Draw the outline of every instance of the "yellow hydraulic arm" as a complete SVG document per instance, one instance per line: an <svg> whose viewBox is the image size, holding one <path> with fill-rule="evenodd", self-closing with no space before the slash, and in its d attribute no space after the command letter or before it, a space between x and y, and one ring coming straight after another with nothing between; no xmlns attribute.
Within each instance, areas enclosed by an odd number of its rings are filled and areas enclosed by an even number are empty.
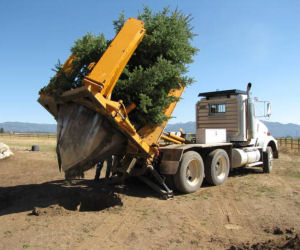
<svg viewBox="0 0 300 250"><path fill-rule="evenodd" d="M98 62L94 67L90 74L84 78L83 83L87 86L91 86L94 88L101 90L101 94L105 97L110 99L111 94L115 85L128 61L139 44L143 38L145 34L144 26L142 21L133 18L129 18L129 20L125 24Z"/></svg>
<svg viewBox="0 0 300 250"><path fill-rule="evenodd" d="M83 79L83 87L67 91L62 94L59 101L62 102L74 102L87 107L105 116L111 121L112 125L122 132L126 136L130 142L127 150L132 154L141 154L151 159L158 151L158 142L167 123L167 122L155 127L145 126L138 131L135 128L129 120L127 113L134 108L134 103L128 107L124 107L122 100L116 101L111 101L111 95L116 83L128 61L143 38L146 32L142 21L133 18L129 18L100 59L96 64L90 65L92 69L90 73ZM59 102L48 96L41 95L39 101L46 109L56 117L57 113L56 106L52 104ZM72 62L76 56L71 55L63 66L63 71L68 71L72 70ZM171 116L177 102L173 102L164 112L166 116ZM183 92L183 88L170 91L169 95L180 97Z"/></svg>
<svg viewBox="0 0 300 250"><path fill-rule="evenodd" d="M141 41L145 33L145 30L143 26L143 22L130 17L129 19L125 24L89 75L83 79L83 83L90 88L95 93L95 97L102 103L106 103L107 111L111 111L117 124L127 133L139 148L142 148L144 152L152 156L156 153L159 139L167 123L167 122L155 127L147 126L144 127L137 132L127 117L126 111L119 102L109 101L113 89L119 77L131 56ZM171 116L177 102L173 102L164 112L166 116ZM169 93L179 98L183 92L183 88L177 90L173 90ZM104 100L97 92L99 92L107 100Z"/></svg>

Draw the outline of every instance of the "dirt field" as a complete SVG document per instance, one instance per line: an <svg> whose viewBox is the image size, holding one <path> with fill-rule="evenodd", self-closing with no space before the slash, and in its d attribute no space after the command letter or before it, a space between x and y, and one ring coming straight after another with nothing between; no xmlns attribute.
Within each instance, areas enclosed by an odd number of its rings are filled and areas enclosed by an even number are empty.
<svg viewBox="0 0 300 250"><path fill-rule="evenodd" d="M155 193L142 183L133 179L122 185L109 187L102 184L93 185L94 169L90 170L82 180L78 180L69 186L64 180L64 175L58 171L54 149L55 139L49 139L36 141L0 138L4 143L8 143L16 154L10 158L0 161L0 249L109 249L266 249L300 249L300 156L282 153L279 160L275 161L274 172L268 175L262 173L261 169L240 169L233 172L225 185L214 187L206 185L197 192L189 195L176 194L173 200L160 200ZM42 147L40 152L26 151L30 145L38 143Z"/></svg>

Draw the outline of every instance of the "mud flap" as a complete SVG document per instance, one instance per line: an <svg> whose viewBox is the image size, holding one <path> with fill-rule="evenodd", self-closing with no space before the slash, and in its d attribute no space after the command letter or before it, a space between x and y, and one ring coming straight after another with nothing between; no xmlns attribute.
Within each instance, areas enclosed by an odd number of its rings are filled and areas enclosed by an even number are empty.
<svg viewBox="0 0 300 250"><path fill-rule="evenodd" d="M59 166L65 173L67 178L73 178L78 176L82 176L83 172L91 168L100 161L104 160L112 155L119 155L126 150L127 138L118 130L114 127L107 117L90 109L75 103L61 104L58 109L57 126L57 153Z"/></svg>

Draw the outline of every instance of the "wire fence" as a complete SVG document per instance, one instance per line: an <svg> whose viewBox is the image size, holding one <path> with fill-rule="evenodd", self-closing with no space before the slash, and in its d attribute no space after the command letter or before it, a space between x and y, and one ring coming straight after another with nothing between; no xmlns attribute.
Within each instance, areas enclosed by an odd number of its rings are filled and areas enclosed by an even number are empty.
<svg viewBox="0 0 300 250"><path fill-rule="evenodd" d="M0 142L3 141L8 142L6 141L12 142L24 139L27 140L33 140L37 142L45 142L49 139L51 142L56 139L56 134L36 133L0 133ZM300 152L300 138L276 138L278 142L278 145L292 151Z"/></svg>
<svg viewBox="0 0 300 250"><path fill-rule="evenodd" d="M37 133L0 133L0 138L11 138L9 139L16 138L32 138L51 139L56 138L56 134Z"/></svg>
<svg viewBox="0 0 300 250"><path fill-rule="evenodd" d="M280 147L284 147L292 151L295 151L300 152L300 138L277 138L278 144Z"/></svg>

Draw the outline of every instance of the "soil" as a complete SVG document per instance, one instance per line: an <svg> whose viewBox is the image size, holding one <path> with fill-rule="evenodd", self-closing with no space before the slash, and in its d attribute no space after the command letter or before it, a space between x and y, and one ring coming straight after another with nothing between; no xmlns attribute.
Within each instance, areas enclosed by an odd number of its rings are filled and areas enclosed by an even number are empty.
<svg viewBox="0 0 300 250"><path fill-rule="evenodd" d="M19 249L23 248L40 249L194 249L300 249L300 155L281 154L274 164L274 171L270 174L263 174L260 168L251 169L247 168L234 170L224 185L213 187L206 184L196 193L185 195L176 193L173 200L161 200L157 194L138 180L132 179L121 185L106 185L101 179L98 184L93 182L95 168L88 171L83 179L78 179L69 184L64 179L64 174L59 172L55 153L51 146L40 152L30 152L23 149L13 148L15 155L0 162L0 249Z"/></svg>

